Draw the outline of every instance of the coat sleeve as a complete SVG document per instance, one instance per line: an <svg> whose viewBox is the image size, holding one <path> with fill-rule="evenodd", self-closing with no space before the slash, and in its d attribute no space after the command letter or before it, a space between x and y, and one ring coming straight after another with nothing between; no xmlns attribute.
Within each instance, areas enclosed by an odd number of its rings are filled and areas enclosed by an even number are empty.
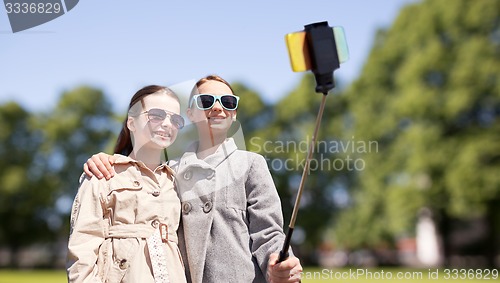
<svg viewBox="0 0 500 283"><path fill-rule="evenodd" d="M283 231L283 218L280 199L265 160L261 155L255 154L250 166L249 174L246 181L247 207L248 226L252 242L251 246L252 254L256 259L259 266L264 275L266 274L269 255L280 250L283 244L285 237Z"/></svg>
<svg viewBox="0 0 500 283"><path fill-rule="evenodd" d="M103 183L94 178L94 180L84 179L80 186L74 201L71 214L70 233L68 248L67 262L68 282L102 282L98 279L97 272L97 257L99 249L105 238L104 222L103 217L104 213L102 197L100 192L104 191L101 187Z"/></svg>

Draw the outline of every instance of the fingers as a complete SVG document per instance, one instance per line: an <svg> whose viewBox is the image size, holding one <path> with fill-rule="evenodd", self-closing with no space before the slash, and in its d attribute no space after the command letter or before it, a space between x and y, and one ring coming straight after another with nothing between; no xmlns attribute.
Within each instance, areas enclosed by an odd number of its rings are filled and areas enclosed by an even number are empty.
<svg viewBox="0 0 500 283"><path fill-rule="evenodd" d="M95 176L99 179L102 179L104 176L101 172L93 159L95 155L90 158L87 161L84 166L84 170L87 175L90 176Z"/></svg>
<svg viewBox="0 0 500 283"><path fill-rule="evenodd" d="M300 282L302 271L302 267L298 258L294 257L289 257L284 261L280 263L276 263L279 254L275 253L276 254L271 254L269 260L268 265L268 269L267 273L269 281L273 283L278 283Z"/></svg>
<svg viewBox="0 0 500 283"><path fill-rule="evenodd" d="M99 180L104 177L108 180L115 175L112 165L116 159L112 156L108 155L104 153L100 153L98 154L94 154L91 158L87 160L86 164L84 165L84 169L85 173L89 176L95 175Z"/></svg>
<svg viewBox="0 0 500 283"><path fill-rule="evenodd" d="M114 176L115 172L112 166L114 164L115 158L116 157L103 153L99 153L98 156L101 162L102 166L100 168L98 163L97 165L101 172L102 173L105 175L106 179L108 179Z"/></svg>
<svg viewBox="0 0 500 283"><path fill-rule="evenodd" d="M98 154L93 156L92 158L97 168L107 180L114 176L114 170L113 170L111 161L115 162L113 157L104 153L100 153Z"/></svg>
<svg viewBox="0 0 500 283"><path fill-rule="evenodd" d="M88 163L90 159L86 161L88 162L83 165L84 173L90 178L94 176L92 172L89 168L89 167Z"/></svg>

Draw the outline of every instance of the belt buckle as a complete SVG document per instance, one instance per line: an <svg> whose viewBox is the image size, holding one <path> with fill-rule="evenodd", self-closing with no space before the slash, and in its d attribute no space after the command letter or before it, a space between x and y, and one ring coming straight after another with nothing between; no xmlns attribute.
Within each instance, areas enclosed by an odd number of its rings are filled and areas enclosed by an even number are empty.
<svg viewBox="0 0 500 283"><path fill-rule="evenodd" d="M167 243L168 239L168 226L166 224L162 223L161 222L159 226L160 234L161 238L163 243Z"/></svg>

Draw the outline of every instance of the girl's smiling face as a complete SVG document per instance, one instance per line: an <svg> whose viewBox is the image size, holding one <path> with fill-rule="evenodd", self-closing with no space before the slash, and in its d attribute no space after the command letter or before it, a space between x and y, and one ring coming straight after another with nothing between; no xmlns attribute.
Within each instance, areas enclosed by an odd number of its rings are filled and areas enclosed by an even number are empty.
<svg viewBox="0 0 500 283"><path fill-rule="evenodd" d="M205 110L199 110L193 102L191 108L188 108L187 112L192 122L196 123L197 127L208 127L213 132L217 132L222 134L226 134L230 127L234 119L236 119L237 110L227 110L221 105L219 100L216 100L212 108ZM221 82L213 80L209 80L198 87L198 94L204 94L221 95L228 94L233 95L231 89L225 84Z"/></svg>
<svg viewBox="0 0 500 283"><path fill-rule="evenodd" d="M171 145L176 139L179 127L178 122L180 110L180 106L177 100L171 97L162 92L149 95L143 98L141 102L136 103L133 108L139 107L140 115L133 117L129 117L127 124L130 130L134 147L139 146L154 149L164 149Z"/></svg>

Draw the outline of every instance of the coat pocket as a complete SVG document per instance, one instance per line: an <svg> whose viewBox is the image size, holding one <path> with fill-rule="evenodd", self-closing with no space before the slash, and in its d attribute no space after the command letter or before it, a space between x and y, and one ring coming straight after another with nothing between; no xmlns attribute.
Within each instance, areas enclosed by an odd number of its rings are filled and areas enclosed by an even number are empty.
<svg viewBox="0 0 500 283"><path fill-rule="evenodd" d="M108 283L117 283L121 282L124 277L127 270L126 269L122 269L116 264L112 264L108 272L108 275L105 282Z"/></svg>
<svg viewBox="0 0 500 283"><path fill-rule="evenodd" d="M128 238L122 239L114 238L111 242L113 254L112 261L109 266L107 274L106 283L114 283L121 282L129 269L131 263L139 251L139 245L138 239L134 238Z"/></svg>
<svg viewBox="0 0 500 283"><path fill-rule="evenodd" d="M102 282L106 282L113 260L113 255L111 243L111 239L107 238L101 245L99 248L99 255L97 260L98 276L101 281Z"/></svg>
<svg viewBox="0 0 500 283"><path fill-rule="evenodd" d="M132 178L128 176L126 176L118 175L109 180L108 187L108 196L113 193L116 192L123 190L131 190L136 191L141 190L143 186L142 181L142 179L138 178Z"/></svg>
<svg viewBox="0 0 500 283"><path fill-rule="evenodd" d="M121 176L117 175L109 181L106 196L103 201L105 206L108 208L110 214L110 218L115 218L114 213L118 212L122 209L128 209L128 207L137 206L141 201L141 194L146 193L146 192L141 193L142 188L143 190L142 180L139 180L128 177Z"/></svg>

